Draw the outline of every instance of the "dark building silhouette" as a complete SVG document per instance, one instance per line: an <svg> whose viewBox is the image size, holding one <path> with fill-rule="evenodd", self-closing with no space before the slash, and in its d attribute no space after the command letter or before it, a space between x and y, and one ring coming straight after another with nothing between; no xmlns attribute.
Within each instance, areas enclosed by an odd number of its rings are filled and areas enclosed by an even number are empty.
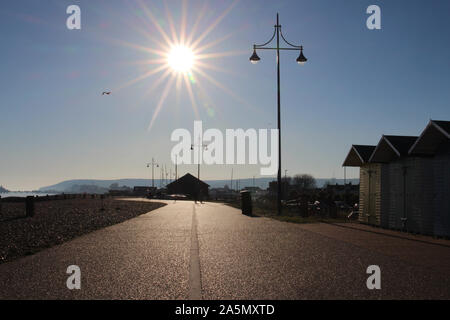
<svg viewBox="0 0 450 320"><path fill-rule="evenodd" d="M133 195L140 196L148 196L152 195L156 193L156 187L140 186L135 186L133 189Z"/></svg>
<svg viewBox="0 0 450 320"><path fill-rule="evenodd" d="M206 183L198 179L189 173L174 181L166 186L167 190L169 194L183 194L193 199L204 199L208 198L209 194L209 185Z"/></svg>
<svg viewBox="0 0 450 320"><path fill-rule="evenodd" d="M324 190L328 193L337 196L354 195L358 195L359 193L359 185L354 185L351 183L349 183L344 185L338 184L329 184L324 187Z"/></svg>

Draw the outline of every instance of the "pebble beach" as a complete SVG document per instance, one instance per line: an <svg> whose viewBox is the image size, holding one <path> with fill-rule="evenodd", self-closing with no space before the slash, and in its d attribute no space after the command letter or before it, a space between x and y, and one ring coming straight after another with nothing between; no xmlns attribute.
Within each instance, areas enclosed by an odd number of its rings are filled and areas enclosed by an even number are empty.
<svg viewBox="0 0 450 320"><path fill-rule="evenodd" d="M35 216L26 218L25 207L25 202L8 202L2 201L0 210L0 264L13 260L26 255L30 255L46 248L63 243L76 237L105 227L110 226L149 212L165 205L164 203L150 202L126 201L114 199L69 199L65 200L55 200L35 202Z"/></svg>

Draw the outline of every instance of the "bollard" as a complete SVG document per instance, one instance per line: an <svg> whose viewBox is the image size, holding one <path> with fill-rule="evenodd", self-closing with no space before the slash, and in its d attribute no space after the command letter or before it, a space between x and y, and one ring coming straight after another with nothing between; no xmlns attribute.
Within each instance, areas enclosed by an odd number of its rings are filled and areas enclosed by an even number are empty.
<svg viewBox="0 0 450 320"><path fill-rule="evenodd" d="M250 191L244 190L240 192L241 196L241 204L242 214L250 216L252 215L252 204L251 195Z"/></svg>
<svg viewBox="0 0 450 320"><path fill-rule="evenodd" d="M105 196L103 194L100 196L101 200L101 209L99 210L104 211L105 211L104 200Z"/></svg>
<svg viewBox="0 0 450 320"><path fill-rule="evenodd" d="M29 217L33 217L35 212L34 201L34 197L32 196L27 196L26 199L26 216Z"/></svg>

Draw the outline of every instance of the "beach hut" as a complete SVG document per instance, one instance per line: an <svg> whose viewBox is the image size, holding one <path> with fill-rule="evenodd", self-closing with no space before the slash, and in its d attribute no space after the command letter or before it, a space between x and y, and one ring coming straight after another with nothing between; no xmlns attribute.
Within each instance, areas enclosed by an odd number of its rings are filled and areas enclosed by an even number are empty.
<svg viewBox="0 0 450 320"><path fill-rule="evenodd" d="M415 143L411 147L409 151L410 157L418 158L422 158L419 180L421 186L417 185L417 194L421 193L426 195L425 199L426 204L423 210L432 215L432 220L431 233L437 236L450 236L450 121L442 121L430 120L427 126Z"/></svg>
<svg viewBox="0 0 450 320"><path fill-rule="evenodd" d="M380 140L369 160L370 163L377 163L381 166L380 191L380 197L377 201L377 204L380 208L380 226L395 229L412 229L416 230L419 228L415 225L421 219L411 219L411 215L413 204L415 200L413 193L412 182L412 177L415 177L416 166L408 156L408 151L418 138L417 136L403 136L383 135Z"/></svg>
<svg viewBox="0 0 450 320"><path fill-rule="evenodd" d="M450 121L441 121L431 120L420 136L401 136L383 135L376 146L352 146L343 165L360 167L360 210L359 221L388 228L430 235L450 237Z"/></svg>
<svg viewBox="0 0 450 320"><path fill-rule="evenodd" d="M360 167L360 181L359 204L359 211L358 220L361 222L376 225L380 225L380 215L381 209L380 205L381 193L381 181L382 165L375 163L370 163L369 160L376 146L366 145L352 145L352 146L342 166L351 167Z"/></svg>

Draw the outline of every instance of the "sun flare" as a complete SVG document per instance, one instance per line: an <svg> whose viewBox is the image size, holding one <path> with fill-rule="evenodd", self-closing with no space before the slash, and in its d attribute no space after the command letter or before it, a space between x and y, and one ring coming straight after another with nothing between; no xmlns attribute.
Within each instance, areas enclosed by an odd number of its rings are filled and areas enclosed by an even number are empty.
<svg viewBox="0 0 450 320"><path fill-rule="evenodd" d="M178 45L173 47L169 53L167 60L168 64L174 71L184 73L189 72L192 68L194 66L195 56L192 50L185 46Z"/></svg>
<svg viewBox="0 0 450 320"><path fill-rule="evenodd" d="M174 91L179 95L181 90L186 90L196 118L200 118L198 107L204 107L209 116L214 116L214 104L202 82L207 82L226 93L241 103L248 105L248 103L215 78L214 74L210 75L207 71L215 72L232 73L227 69L223 68L215 63L207 63L211 60L230 56L248 54L240 51L211 52L212 48L229 39L236 31L213 40L207 40L208 36L227 15L240 0L235 0L217 17L200 31L202 21L208 11L208 3L204 4L188 33L187 22L187 12L188 4L187 0L182 0L181 14L178 33L170 8L165 4L165 13L158 18L151 9L142 3L138 1L139 9L143 14L145 26L133 25L136 31L141 34L153 44L149 46L144 46L121 40L112 40L117 44L150 54L152 56L132 63L149 67L144 73L117 86L114 91L120 90L149 78L153 80L146 93L147 96L156 89L160 89L161 94L154 108L153 114L148 129L152 127L168 96ZM147 30L150 24L158 32L150 34ZM158 88L165 83L164 88Z"/></svg>

